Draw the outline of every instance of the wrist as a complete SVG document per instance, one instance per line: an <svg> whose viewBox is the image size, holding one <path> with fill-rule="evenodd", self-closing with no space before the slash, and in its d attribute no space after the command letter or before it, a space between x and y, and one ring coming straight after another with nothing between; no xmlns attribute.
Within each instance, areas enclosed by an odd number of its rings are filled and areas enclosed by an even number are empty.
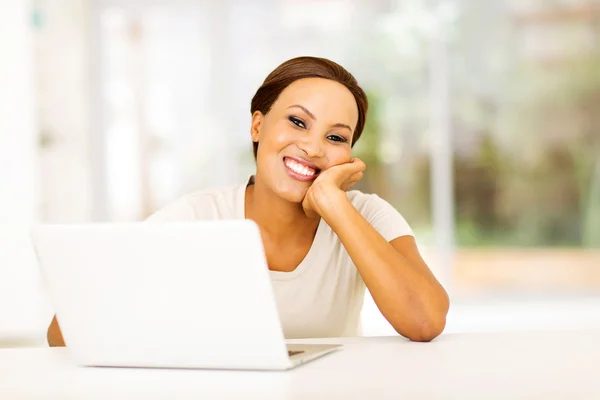
<svg viewBox="0 0 600 400"><path fill-rule="evenodd" d="M315 206L315 210L322 218L327 219L327 217L340 208L344 202L349 202L346 192L336 187L319 186L313 193L313 199Z"/></svg>

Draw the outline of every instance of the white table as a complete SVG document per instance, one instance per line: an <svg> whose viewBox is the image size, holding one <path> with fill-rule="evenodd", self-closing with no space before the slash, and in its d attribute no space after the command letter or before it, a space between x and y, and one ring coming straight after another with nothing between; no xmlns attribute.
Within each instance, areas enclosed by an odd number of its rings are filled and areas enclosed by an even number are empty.
<svg viewBox="0 0 600 400"><path fill-rule="evenodd" d="M334 398L369 399L399 398L506 399L600 399L600 331L518 332L488 334L443 335L432 343L411 343L399 337L380 337L320 340L311 342L344 343L344 349L286 372L217 371L104 368L81 368L73 365L66 349L34 348L0 350L0 399L41 398L73 399L162 398L330 399Z"/></svg>

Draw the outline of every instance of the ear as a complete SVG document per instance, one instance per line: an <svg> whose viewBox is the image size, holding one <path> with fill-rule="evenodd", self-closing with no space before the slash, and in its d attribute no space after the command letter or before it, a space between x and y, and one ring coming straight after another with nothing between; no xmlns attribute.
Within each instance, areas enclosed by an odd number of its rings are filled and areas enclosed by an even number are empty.
<svg viewBox="0 0 600 400"><path fill-rule="evenodd" d="M262 124L264 119L264 115L259 111L255 111L252 116L251 123L251 127L250 131L252 140L253 142L257 143L259 142L260 130Z"/></svg>

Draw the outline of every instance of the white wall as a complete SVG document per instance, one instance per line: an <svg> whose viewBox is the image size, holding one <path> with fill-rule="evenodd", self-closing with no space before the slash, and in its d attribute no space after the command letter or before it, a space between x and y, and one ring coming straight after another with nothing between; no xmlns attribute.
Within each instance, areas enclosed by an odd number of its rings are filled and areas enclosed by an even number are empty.
<svg viewBox="0 0 600 400"><path fill-rule="evenodd" d="M40 180L39 217L41 221L65 223L89 221L92 217L92 191L91 166L92 152L101 152L103 149L92 149L90 144L89 69L89 34L88 24L89 2L77 0L60 1L50 0L36 0L41 22L34 35L35 66L35 75L37 94L37 111L39 130L45 136L47 145L38 151Z"/></svg>
<svg viewBox="0 0 600 400"><path fill-rule="evenodd" d="M28 2L22 0L0 1L0 223L27 223L33 219L35 195L35 150L36 130L33 93L34 93L32 35L28 25L29 19L29 11Z"/></svg>
<svg viewBox="0 0 600 400"><path fill-rule="evenodd" d="M29 2L22 0L0 1L0 345L5 341L39 341L43 336L43 325L48 314L42 294L40 277L30 245L27 226L36 218L36 143L37 135L34 94L33 46L32 33L29 25L30 15Z"/></svg>

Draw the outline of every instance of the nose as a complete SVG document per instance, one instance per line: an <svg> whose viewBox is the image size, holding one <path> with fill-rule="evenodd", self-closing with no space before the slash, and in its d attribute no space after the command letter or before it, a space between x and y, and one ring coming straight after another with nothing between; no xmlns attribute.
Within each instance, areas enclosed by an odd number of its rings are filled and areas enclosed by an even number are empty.
<svg viewBox="0 0 600 400"><path fill-rule="evenodd" d="M322 158L324 155L323 145L321 141L318 136L313 134L309 134L301 138L298 143L298 147L305 153L308 158Z"/></svg>

